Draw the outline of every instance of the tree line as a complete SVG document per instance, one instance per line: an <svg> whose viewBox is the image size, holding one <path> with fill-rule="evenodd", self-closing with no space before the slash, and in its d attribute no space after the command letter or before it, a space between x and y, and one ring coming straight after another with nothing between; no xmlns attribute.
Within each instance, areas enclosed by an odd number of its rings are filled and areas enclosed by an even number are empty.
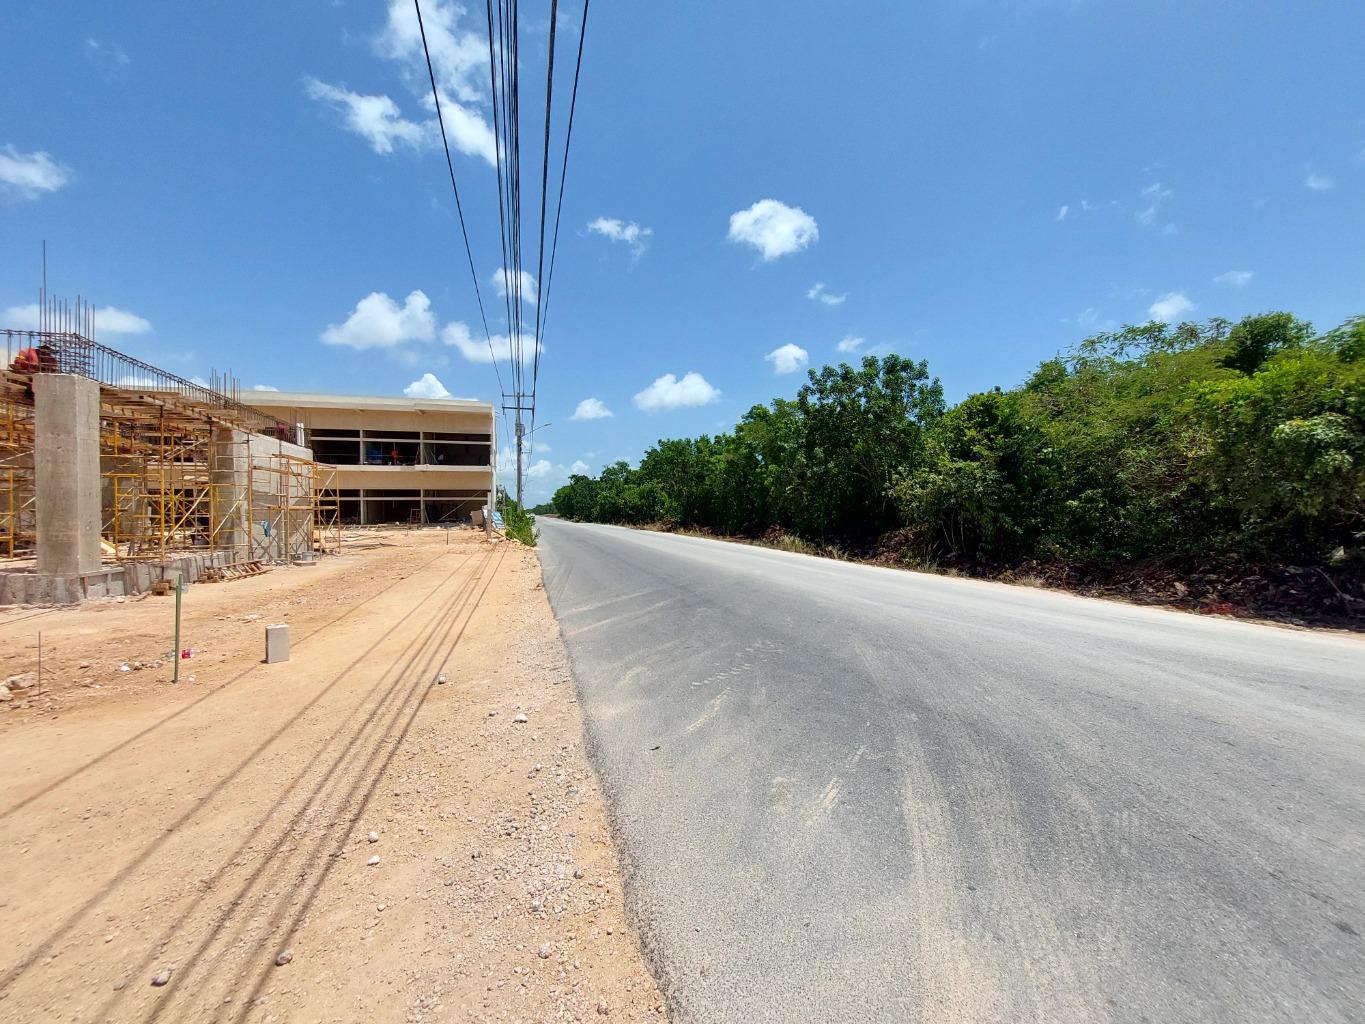
<svg viewBox="0 0 1365 1024"><path fill-rule="evenodd" d="M658 441L634 468L618 461L594 477L576 475L552 497L556 513L571 520L697 527L729 535L761 536L778 531L809 541L863 551L892 534L907 563L1004 567L1034 560L1115 564L1146 559L1221 556L1256 562L1334 564L1360 559L1365 535L1365 316L1322 334L1289 313L1273 312L1240 320L1132 326L1088 338L1070 352L1045 362L1019 387L977 393L950 407L926 363L892 355L812 370L795 397L750 408L731 433Z"/></svg>

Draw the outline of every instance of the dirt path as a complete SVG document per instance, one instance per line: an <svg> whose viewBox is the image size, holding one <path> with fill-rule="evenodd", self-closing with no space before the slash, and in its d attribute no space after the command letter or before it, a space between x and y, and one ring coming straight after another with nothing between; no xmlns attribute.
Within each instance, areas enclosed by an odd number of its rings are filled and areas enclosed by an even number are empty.
<svg viewBox="0 0 1365 1024"><path fill-rule="evenodd" d="M620 876L595 781L583 754L580 713L534 553L475 534L375 533L312 569L278 570L258 579L190 588L182 645L200 650L170 686L168 598L0 616L0 652L7 675L36 668L37 630L42 628L45 695L22 689L0 717L5 783L0 789L0 936L0 1021L346 1021L663 1019L662 1004L623 915ZM260 665L264 624L291 622L294 655L287 665Z"/></svg>

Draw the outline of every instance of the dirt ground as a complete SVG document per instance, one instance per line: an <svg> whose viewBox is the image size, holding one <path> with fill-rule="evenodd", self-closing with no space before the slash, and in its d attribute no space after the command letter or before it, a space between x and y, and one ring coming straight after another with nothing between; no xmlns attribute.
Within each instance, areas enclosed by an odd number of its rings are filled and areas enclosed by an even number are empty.
<svg viewBox="0 0 1365 1024"><path fill-rule="evenodd" d="M172 597L96 602L77 609L0 612L0 677L37 670L37 632L42 631L42 686L18 690L0 712L0 1021L466 1021L663 1020L664 1006L624 915L620 874L596 781L585 757L573 684L533 551L469 531L359 532L343 553L309 568L278 568L259 578L193 586L185 592L182 647L197 650L171 685ZM293 657L285 664L262 664L264 625L289 622Z"/></svg>

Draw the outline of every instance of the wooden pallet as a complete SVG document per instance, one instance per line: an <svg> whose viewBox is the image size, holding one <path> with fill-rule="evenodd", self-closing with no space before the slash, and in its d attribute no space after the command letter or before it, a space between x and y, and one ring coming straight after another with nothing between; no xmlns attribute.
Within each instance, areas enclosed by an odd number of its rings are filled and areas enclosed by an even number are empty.
<svg viewBox="0 0 1365 1024"><path fill-rule="evenodd" d="M206 567L201 577L201 582L210 582L227 581L257 576L269 571L268 567L264 566L260 559L240 561L219 566Z"/></svg>

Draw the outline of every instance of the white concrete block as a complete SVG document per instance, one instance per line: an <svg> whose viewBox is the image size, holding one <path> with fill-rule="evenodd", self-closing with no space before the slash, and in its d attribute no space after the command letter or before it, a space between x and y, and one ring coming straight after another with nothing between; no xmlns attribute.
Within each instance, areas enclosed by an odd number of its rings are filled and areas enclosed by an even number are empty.
<svg viewBox="0 0 1365 1024"><path fill-rule="evenodd" d="M289 626L285 624L267 625L265 630L266 648L265 663L270 664L289 661Z"/></svg>

